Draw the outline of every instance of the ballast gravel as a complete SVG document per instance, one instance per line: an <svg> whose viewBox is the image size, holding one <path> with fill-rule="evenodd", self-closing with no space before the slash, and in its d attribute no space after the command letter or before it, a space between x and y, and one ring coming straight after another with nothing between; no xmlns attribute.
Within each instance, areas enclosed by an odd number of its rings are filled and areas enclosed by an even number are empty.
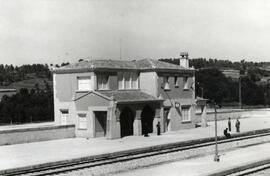
<svg viewBox="0 0 270 176"><path fill-rule="evenodd" d="M56 175L65 176L91 176L116 175L120 172L127 172L136 169L145 167L149 167L165 163L177 161L191 158L203 156L213 154L215 149L214 145L209 146L192 149L159 155L127 161L99 166L77 170L78 171L72 171L64 173L58 174ZM238 148L249 147L247 146L263 143L270 141L270 136L261 136L263 137L254 138L238 141L228 143L218 144L219 153L221 154L227 151L234 150Z"/></svg>

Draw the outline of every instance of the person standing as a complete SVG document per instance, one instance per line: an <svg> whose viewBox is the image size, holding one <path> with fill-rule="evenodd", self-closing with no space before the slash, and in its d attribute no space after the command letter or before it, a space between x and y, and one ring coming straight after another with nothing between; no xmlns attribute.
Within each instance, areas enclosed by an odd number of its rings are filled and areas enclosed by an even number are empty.
<svg viewBox="0 0 270 176"><path fill-rule="evenodd" d="M229 116L228 123L228 129L231 133L231 120Z"/></svg>
<svg viewBox="0 0 270 176"><path fill-rule="evenodd" d="M148 132L148 123L146 121L144 124L145 128L144 129L144 137L149 137Z"/></svg>
<svg viewBox="0 0 270 176"><path fill-rule="evenodd" d="M240 132L240 122L238 118L237 118L235 126L236 128L236 132Z"/></svg>
<svg viewBox="0 0 270 176"><path fill-rule="evenodd" d="M158 122L156 126L157 130L157 135L160 135L160 122Z"/></svg>

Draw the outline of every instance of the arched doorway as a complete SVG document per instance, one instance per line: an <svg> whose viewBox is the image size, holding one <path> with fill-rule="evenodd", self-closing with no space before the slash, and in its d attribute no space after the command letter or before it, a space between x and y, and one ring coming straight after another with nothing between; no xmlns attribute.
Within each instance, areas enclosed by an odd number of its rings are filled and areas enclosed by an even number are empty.
<svg viewBox="0 0 270 176"><path fill-rule="evenodd" d="M142 130L142 134L151 133L153 132L153 122L155 114L155 113L152 109L152 108L147 105L147 106L144 107L141 115Z"/></svg>
<svg viewBox="0 0 270 176"><path fill-rule="evenodd" d="M133 126L134 118L134 114L133 114L131 109L127 107L126 107L121 111L120 118L121 133L121 137L132 135L133 135Z"/></svg>

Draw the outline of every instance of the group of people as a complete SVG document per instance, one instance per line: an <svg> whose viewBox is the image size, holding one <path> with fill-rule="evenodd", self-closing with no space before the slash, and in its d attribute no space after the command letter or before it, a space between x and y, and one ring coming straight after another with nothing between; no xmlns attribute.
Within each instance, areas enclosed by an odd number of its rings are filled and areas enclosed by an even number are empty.
<svg viewBox="0 0 270 176"><path fill-rule="evenodd" d="M228 123L228 129L227 127L224 131L224 136L225 134L226 138L230 138L231 136L230 132L232 131L231 124L231 119L229 116ZM240 132L240 122L238 118L237 119L235 123L236 131L236 132Z"/></svg>
<svg viewBox="0 0 270 176"><path fill-rule="evenodd" d="M228 121L228 129L227 127L224 131L224 135L227 137L225 138L231 138L231 136L230 132L232 131L231 124L231 119L229 116ZM240 131L240 122L238 118L237 118L235 123L236 131L237 132L239 133ZM157 130L157 135L161 135L160 132L160 126L161 128L160 123L159 121L156 126ZM146 134L144 134L145 137L149 137L148 136L147 132Z"/></svg>

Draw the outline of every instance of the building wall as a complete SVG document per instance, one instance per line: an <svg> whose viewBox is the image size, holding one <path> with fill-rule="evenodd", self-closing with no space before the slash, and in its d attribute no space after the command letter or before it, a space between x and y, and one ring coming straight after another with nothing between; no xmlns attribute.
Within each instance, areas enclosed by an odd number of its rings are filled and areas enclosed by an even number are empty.
<svg viewBox="0 0 270 176"><path fill-rule="evenodd" d="M149 94L153 96L157 97L159 96L158 91L157 73L155 72L141 72L139 78L139 87L141 91Z"/></svg>
<svg viewBox="0 0 270 176"><path fill-rule="evenodd" d="M73 100L75 97L76 92L78 88L77 77L86 76L91 76L92 86L93 90L95 87L96 77L94 73L92 72L88 72L90 73L79 73L59 74L53 74L53 79L54 85L53 83L54 93L54 118L55 124L59 125L63 124L61 122L61 111L63 110L67 110L69 111L69 115L67 119L67 123L65 124L74 124L77 126L78 121L77 116L77 114L75 104ZM78 130L76 129L75 131L77 136L78 134Z"/></svg>
<svg viewBox="0 0 270 176"><path fill-rule="evenodd" d="M158 77L157 82L158 82L157 86L158 90L157 95L161 94L164 99L178 98L185 99L194 99L195 97L194 90L190 88L194 84L195 80L194 76L190 77L188 77L188 85L189 89L185 90L184 87L184 79L183 75L177 75L178 77L178 86L175 86L174 79L174 75L171 73L170 75L166 74L158 74ZM170 90L164 90L164 78L165 76L169 76L168 82L169 84Z"/></svg>
<svg viewBox="0 0 270 176"><path fill-rule="evenodd" d="M41 127L35 127L20 129L15 129L3 131L0 131L0 145L6 145L24 143L35 142L51 140L67 138L71 138L75 137L74 128L76 127L73 125L68 125L66 126L61 126Z"/></svg>
<svg viewBox="0 0 270 176"><path fill-rule="evenodd" d="M105 107L103 106L108 107L109 105L109 101L100 96L93 94L95 93L91 93L75 101L75 107L77 111L87 111L89 107L97 106L100 107ZM83 93L79 93L77 94L83 95Z"/></svg>
<svg viewBox="0 0 270 176"><path fill-rule="evenodd" d="M181 111L181 107L176 107L174 106L170 107L168 115L168 123L164 125L167 125L166 129L168 130L166 131L173 131L190 128L194 128L195 126L195 122L197 122L197 116L195 116L195 105L191 105L193 104L187 106L191 107L190 108L190 121L183 121L182 113Z"/></svg>
<svg viewBox="0 0 270 176"><path fill-rule="evenodd" d="M95 85L96 80L96 76L93 72L89 72L87 73L77 73L59 74L53 74L54 84L54 91L55 99L56 97L59 101L60 102L67 102L72 101L72 99L75 95L75 93L78 88L77 77L87 76L91 76L92 86L93 89L95 89L96 83Z"/></svg>
<svg viewBox="0 0 270 176"><path fill-rule="evenodd" d="M189 75L187 82L188 82L188 89L184 89L184 76L186 75L180 74L170 74L166 73L160 74L162 73L158 74L158 94L161 94L162 98L165 100L163 104L165 108L169 109L168 116L168 120L165 120L165 128L169 131L173 131L182 129L191 128L195 127L195 121L197 121L197 117L195 115L195 88L194 84L195 82L195 76L193 75ZM190 107L190 121L188 122L183 122L182 117L181 108L182 106L186 106ZM164 90L164 79L165 75L169 77L168 81L170 90ZM174 77L177 76L178 78L178 86L175 85ZM179 107L175 107L178 106L175 104L177 104L181 105Z"/></svg>

